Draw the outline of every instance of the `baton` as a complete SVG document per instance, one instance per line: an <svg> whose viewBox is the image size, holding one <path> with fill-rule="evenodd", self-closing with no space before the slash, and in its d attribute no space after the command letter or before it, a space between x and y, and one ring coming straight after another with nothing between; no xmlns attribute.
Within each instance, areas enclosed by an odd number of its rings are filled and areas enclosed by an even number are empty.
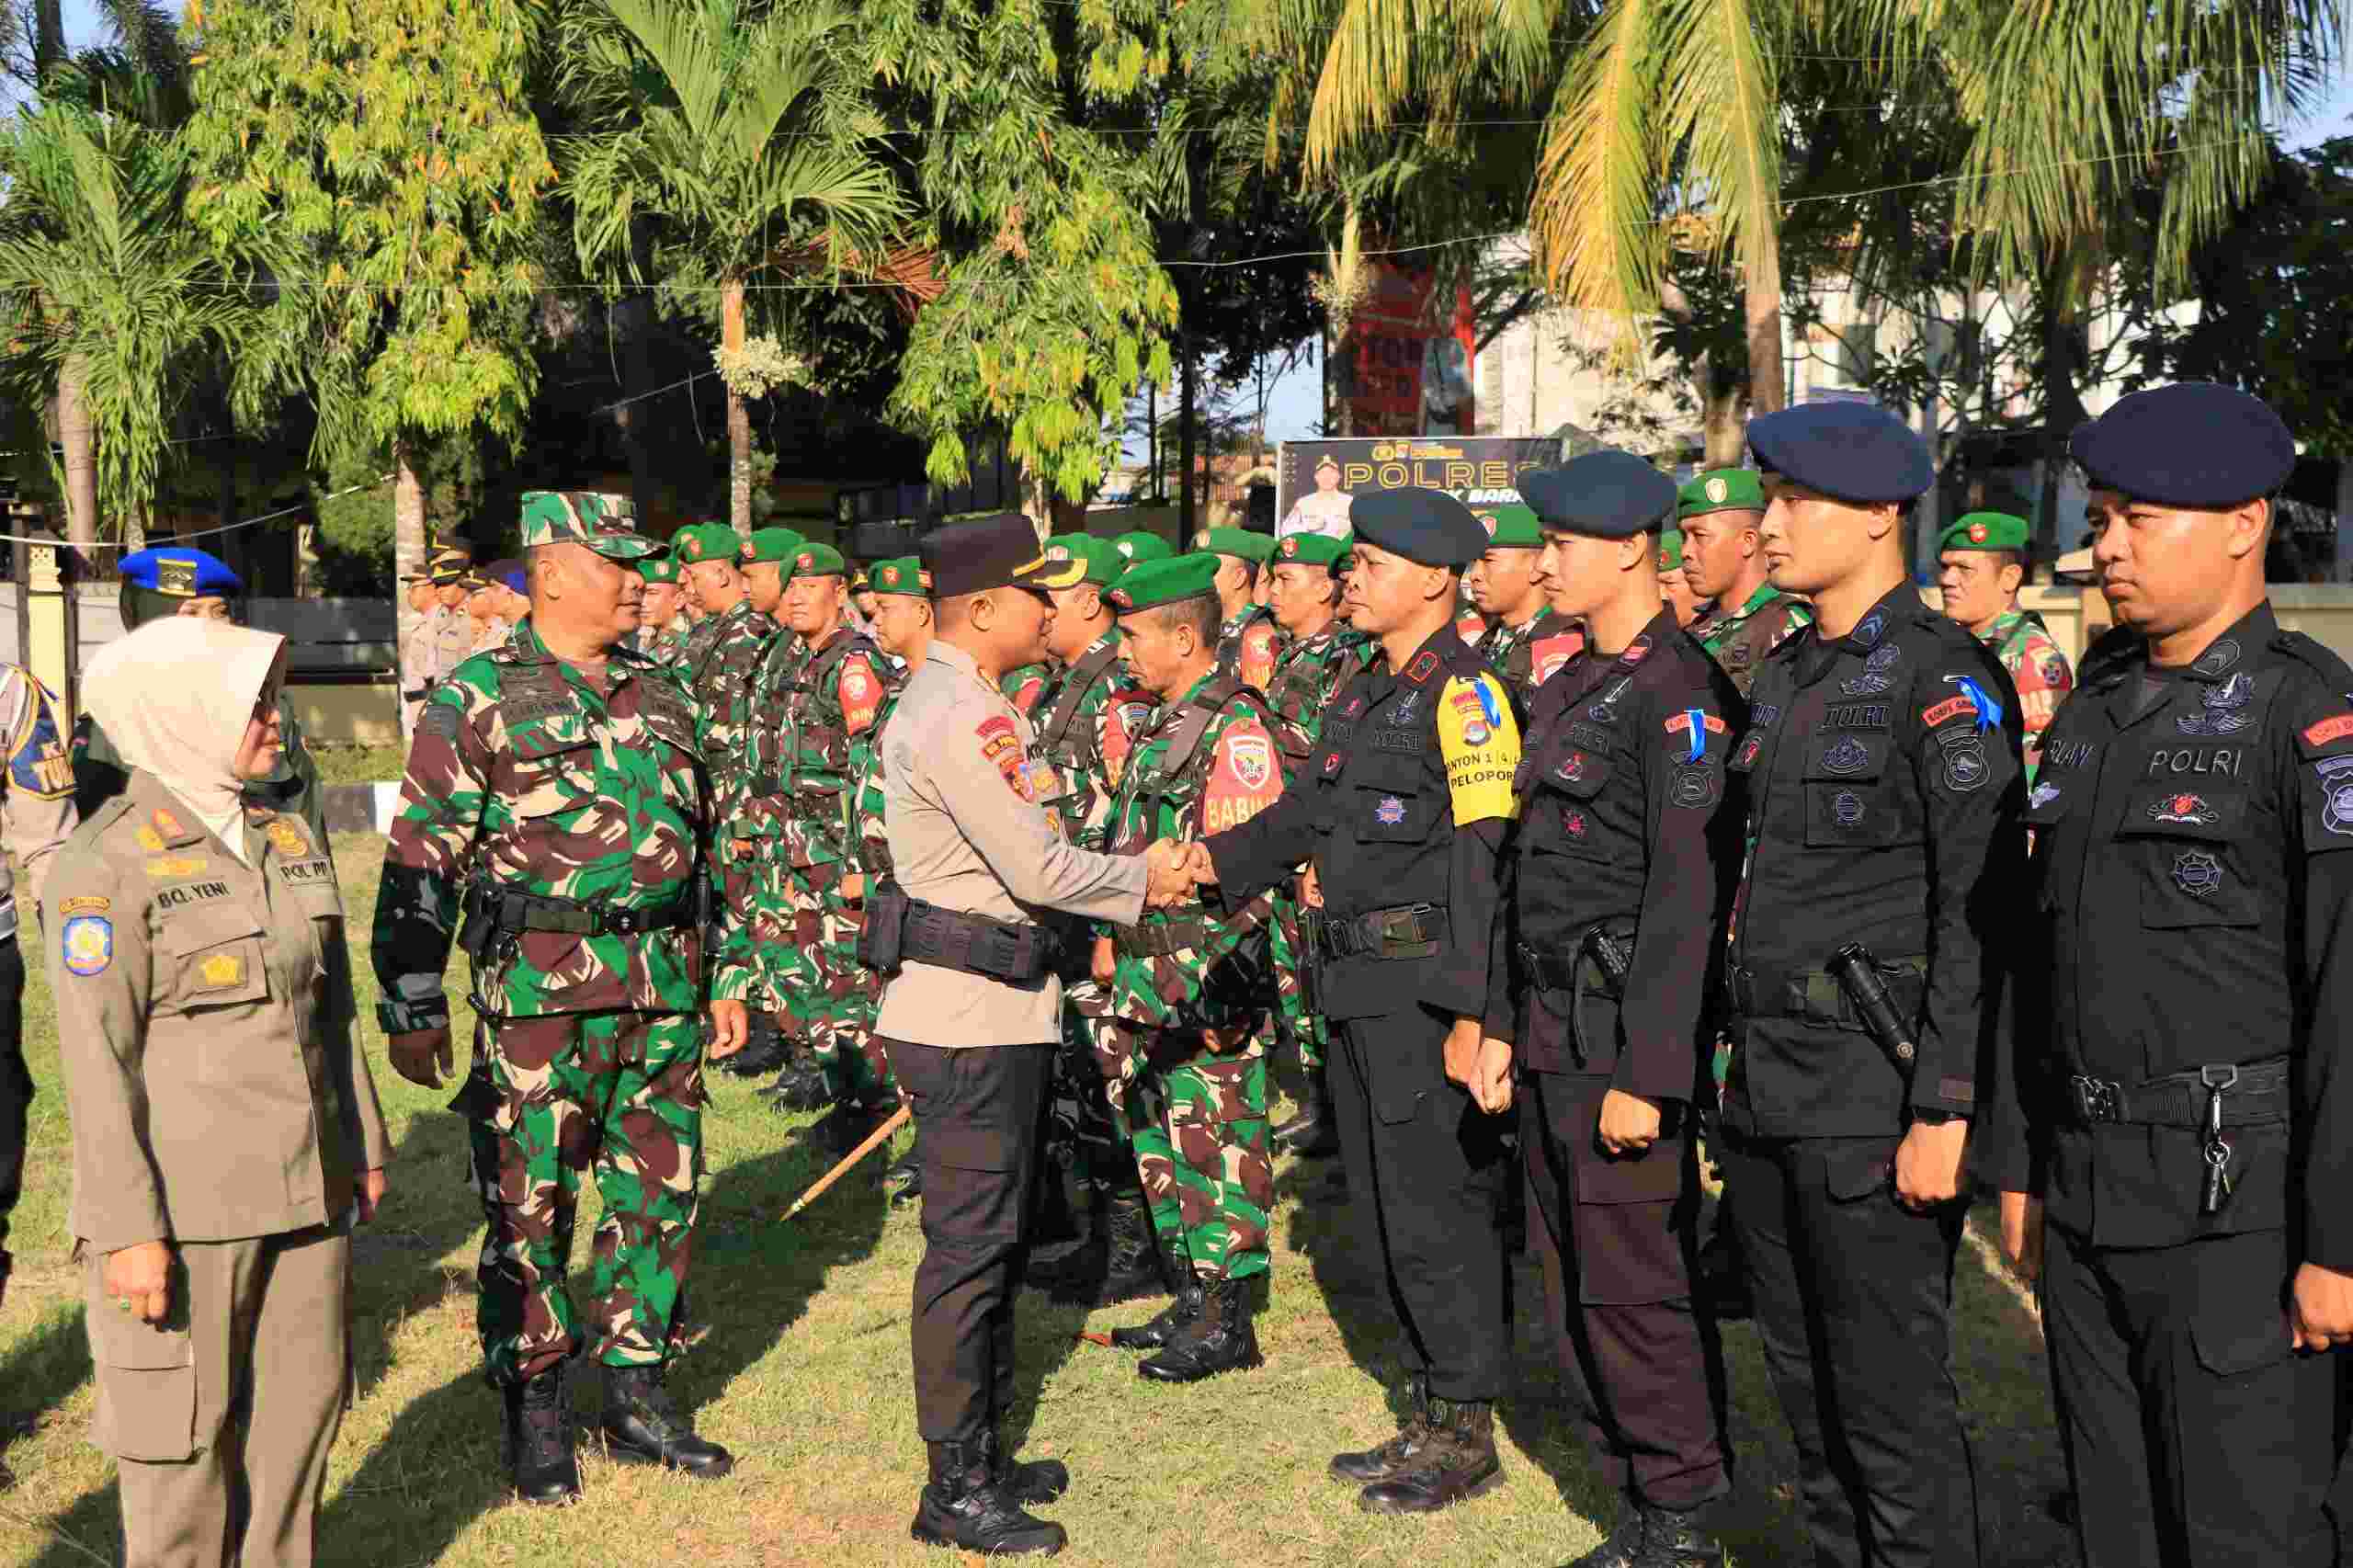
<svg viewBox="0 0 2353 1568"><path fill-rule="evenodd" d="M785 1213L784 1219L790 1220L838 1181L844 1176L911 1119L911 1108L904 1104L849 1153L802 1194Z"/></svg>

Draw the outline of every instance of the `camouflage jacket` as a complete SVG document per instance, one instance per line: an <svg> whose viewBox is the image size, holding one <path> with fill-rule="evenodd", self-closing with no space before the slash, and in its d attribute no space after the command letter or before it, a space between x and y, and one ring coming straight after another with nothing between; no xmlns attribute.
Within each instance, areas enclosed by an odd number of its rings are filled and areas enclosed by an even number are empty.
<svg viewBox="0 0 2353 1568"><path fill-rule="evenodd" d="M1245 822L1281 795L1285 775L1265 701L1240 682L1211 670L1179 700L1165 704L1138 739L1111 810L1111 853L1140 853L1154 839L1195 840ZM1110 996L1110 1014L1125 1022L1156 1028L1254 1028L1273 996L1268 926L1272 894L1263 892L1229 917L1215 917L1199 902L1144 913L1137 925L1114 927L1118 961Z"/></svg>
<svg viewBox="0 0 2353 1568"><path fill-rule="evenodd" d="M1111 802L1134 738L1150 720L1154 699L1131 687L1120 653L1117 629L1094 642L1077 660L1055 672L1030 714L1035 733L1031 750L1037 801L1047 809L1066 838L1079 847L1103 853L1107 842Z"/></svg>
<svg viewBox="0 0 2353 1568"><path fill-rule="evenodd" d="M1039 663L1021 665L1006 672L999 678L999 689L1025 715L1032 713L1049 683L1051 673L1048 664Z"/></svg>
<svg viewBox="0 0 2353 1568"><path fill-rule="evenodd" d="M2044 734L2062 702L2075 687L2074 674L2068 661L2037 612L2014 608L2004 612L1980 638L2009 672L2018 693L2024 731L2023 754L2025 776L2030 788L2037 778Z"/></svg>
<svg viewBox="0 0 2353 1568"><path fill-rule="evenodd" d="M1586 639L1581 626L1547 608L1517 627L1499 620L1486 627L1474 645L1474 651L1505 679L1525 712L1535 690L1583 649Z"/></svg>
<svg viewBox="0 0 2353 1568"><path fill-rule="evenodd" d="M1786 595L1768 583L1759 585L1745 604L1733 612L1714 608L1688 629L1688 632L1728 675L1744 699L1749 696L1756 673L1768 654L1796 631L1813 622L1813 611L1804 601Z"/></svg>
<svg viewBox="0 0 2353 1568"><path fill-rule="evenodd" d="M603 911L668 909L688 898L709 831L708 805L696 757L693 706L675 679L625 647L611 651L602 687L550 655L527 621L505 647L464 661L430 696L420 716L386 853L374 926L373 960L381 986L380 1020L388 1033L448 1025L443 974L460 908L461 876L497 889L569 900ZM700 1004L700 929L693 918L637 936L530 929L498 946L475 971L477 1005L508 1018L624 1008L677 1014ZM753 981L747 934L726 912L710 994L741 999Z"/></svg>
<svg viewBox="0 0 2353 1568"><path fill-rule="evenodd" d="M683 679L691 629L679 625L666 630L644 627L631 636L630 645L656 664L678 671Z"/></svg>
<svg viewBox="0 0 2353 1568"><path fill-rule="evenodd" d="M814 651L797 638L772 642L751 686L745 725L746 790L753 803L748 812L768 834L780 838L789 863L796 867L839 862L853 857L850 801L857 751L870 744L881 702L892 685L889 662L864 635L839 629Z"/></svg>
<svg viewBox="0 0 2353 1568"><path fill-rule="evenodd" d="M1337 619L1312 636L1289 638L1278 654L1266 694L1279 744L1287 762L1295 765L1306 759L1320 734L1324 712L1346 681L1369 665L1378 650L1371 638Z"/></svg>
<svg viewBox="0 0 2353 1568"><path fill-rule="evenodd" d="M725 611L706 617L689 634L682 666L677 672L693 699L698 743L710 782L714 825L731 835L745 836L747 804L745 776L742 698L748 692L765 653L780 634L771 618L755 611L747 601L741 600Z"/></svg>
<svg viewBox="0 0 2353 1568"><path fill-rule="evenodd" d="M1216 667L1218 672L1240 680L1244 685L1263 693L1267 687L1283 637L1268 608L1253 604L1221 623Z"/></svg>
<svg viewBox="0 0 2353 1568"><path fill-rule="evenodd" d="M886 830L885 800L881 763L881 743L908 678L906 665L894 659L892 679L877 709L870 731L854 749L850 784L844 796L847 834L855 850L859 869L872 882L892 877L894 869Z"/></svg>

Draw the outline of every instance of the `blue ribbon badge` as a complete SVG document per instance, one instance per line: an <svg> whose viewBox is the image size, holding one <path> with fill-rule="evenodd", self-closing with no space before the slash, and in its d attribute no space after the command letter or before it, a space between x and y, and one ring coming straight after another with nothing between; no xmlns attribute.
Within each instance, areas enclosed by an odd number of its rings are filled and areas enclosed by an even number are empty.
<svg viewBox="0 0 2353 1568"><path fill-rule="evenodd" d="M1686 710L1685 717L1688 725L1689 741L1686 763L1698 763L1704 756L1706 744L1706 713L1700 710Z"/></svg>
<svg viewBox="0 0 2353 1568"><path fill-rule="evenodd" d="M1951 677L1975 710L1977 729L1981 732L2000 725L2004 713L2003 706L1972 677L1964 676Z"/></svg>

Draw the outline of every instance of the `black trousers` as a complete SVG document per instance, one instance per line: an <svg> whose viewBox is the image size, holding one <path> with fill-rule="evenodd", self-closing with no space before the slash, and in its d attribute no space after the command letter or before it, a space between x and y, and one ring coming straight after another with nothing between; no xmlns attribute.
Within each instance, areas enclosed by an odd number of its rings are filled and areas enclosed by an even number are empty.
<svg viewBox="0 0 2353 1568"><path fill-rule="evenodd" d="M2297 1263L2279 1230L2216 1236L2175 1246L2142 1249L2098 1248L2054 1225L2047 1230L2043 1300L2047 1344L2064 1450L2076 1496L2079 1558L2089 1568L2214 1568L2227 1564L2262 1564L2266 1568L2325 1568L2336 1560L2336 1529L2324 1507L2336 1461L2337 1354L2294 1353L2282 1301Z"/></svg>
<svg viewBox="0 0 2353 1568"><path fill-rule="evenodd" d="M1411 1012L1335 1021L1335 1046L1327 1074L1351 1200L1366 1256L1375 1260L1403 1333L1403 1356L1410 1374L1426 1380L1431 1395L1452 1401L1495 1401L1508 1386L1510 1343L1506 1263L1498 1225L1498 1199L1508 1172L1502 1139L1505 1119L1485 1115L1443 1074L1443 1045L1449 1024L1436 1014L1417 1007Z"/></svg>
<svg viewBox="0 0 2353 1568"><path fill-rule="evenodd" d="M1602 1477L1620 1493L1659 1507L1688 1511L1730 1491L1724 1423L1725 1384L1720 1342L1713 1322L1695 1307L1691 1287L1697 1206L1696 1159L1689 1136L1662 1140L1641 1157L1679 1171L1676 1197L1625 1200L1618 1185L1591 1174L1607 1162L1595 1141L1607 1079L1529 1072L1522 1080L1520 1136L1531 1215L1530 1238L1543 1268L1563 1383Z"/></svg>
<svg viewBox="0 0 2353 1568"><path fill-rule="evenodd" d="M949 1049L883 1040L896 1082L908 1093L918 1126L925 1253L915 1273L911 1336L918 1431L926 1442L972 1442L995 1424L1011 1403L1014 1384L1015 1300L1027 1259L1030 1193L1038 1174L1039 1136L1055 1048L1050 1044Z"/></svg>
<svg viewBox="0 0 2353 1568"><path fill-rule="evenodd" d="M22 1043L22 997L25 981L24 962L18 942L14 937L0 940L0 1249L6 1249L11 1215L20 1195L29 1111L35 1087L24 1057Z"/></svg>
<svg viewBox="0 0 2353 1568"><path fill-rule="evenodd" d="M1756 1298L1756 1325L1799 1459L1801 1510L1821 1568L1967 1568L1979 1561L1976 1486L1949 1358L1951 1278L1963 1217L1958 1204L1924 1217L1900 1207L1891 1187L1895 1138L1744 1139L1727 1132L1719 1138L1728 1203Z"/></svg>

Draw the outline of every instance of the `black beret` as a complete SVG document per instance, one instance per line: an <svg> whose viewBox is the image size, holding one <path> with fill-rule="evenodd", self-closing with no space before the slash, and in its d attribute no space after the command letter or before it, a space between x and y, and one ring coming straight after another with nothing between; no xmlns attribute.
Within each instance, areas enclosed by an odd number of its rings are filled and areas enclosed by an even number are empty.
<svg viewBox="0 0 2353 1568"><path fill-rule="evenodd" d="M1875 404L1841 401L1807 404L1757 416L1748 421L1747 437L1761 467L1819 494L1857 506L1912 501L1930 488L1935 476L1928 449L1922 438L1892 414Z"/></svg>
<svg viewBox="0 0 2353 1568"><path fill-rule="evenodd" d="M943 600L1009 585L1032 585L1030 579L1049 575L1054 568L1041 551L1035 525L1021 513L1010 512L942 527L918 541L921 568L932 574L935 597Z"/></svg>
<svg viewBox="0 0 2353 1568"><path fill-rule="evenodd" d="M1626 451L1608 449L1576 457L1561 467L1523 471L1518 483L1521 496L1546 529L1607 539L1624 539L1658 527L1677 504L1678 492L1674 481L1648 461Z"/></svg>
<svg viewBox="0 0 2353 1568"><path fill-rule="evenodd" d="M1422 564L1460 569L1479 559L1490 545L1486 530L1469 506L1447 492L1417 486L1361 492L1352 498L1348 517L1356 543L1368 544Z"/></svg>
<svg viewBox="0 0 2353 1568"><path fill-rule="evenodd" d="M2264 402L2237 389L2211 382L2188 382L2138 392L2125 396L2099 417L2076 428L2070 441L2070 452L2094 485L2157 505L2202 509L2228 508L2272 494L2286 482L2297 458L2294 439L2281 419Z"/></svg>

